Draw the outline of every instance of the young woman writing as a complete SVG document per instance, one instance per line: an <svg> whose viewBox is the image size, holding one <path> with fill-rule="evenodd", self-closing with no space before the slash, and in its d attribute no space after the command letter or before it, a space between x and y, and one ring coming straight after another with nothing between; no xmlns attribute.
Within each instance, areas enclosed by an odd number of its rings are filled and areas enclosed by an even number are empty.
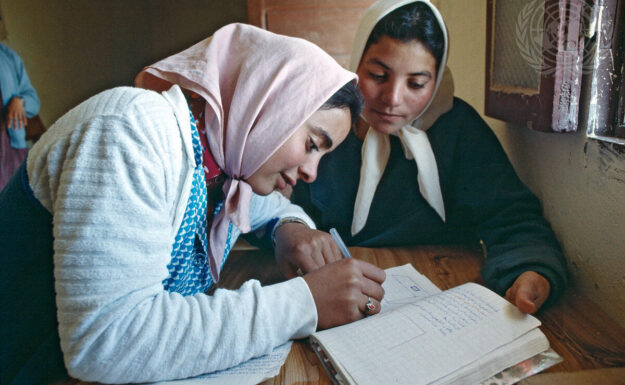
<svg viewBox="0 0 625 385"><path fill-rule="evenodd" d="M319 160L343 141L362 104L353 73L343 69L328 55L311 43L235 23L218 30L213 36L184 51L146 68L136 79L137 88L125 87L105 91L82 103L60 118L34 146L25 162L0 195L0 249L2 253L2 384L45 383L65 373L82 380L107 383L144 382L183 378L223 369L266 353L290 339L304 337L318 329L362 319L369 297L382 299L384 272L375 266L358 261L339 262L286 282L264 287L250 280L237 291L217 290L210 296L204 294L218 279L231 247L240 234L261 227L278 215L295 216L302 211L272 190L300 180L314 181Z"/></svg>

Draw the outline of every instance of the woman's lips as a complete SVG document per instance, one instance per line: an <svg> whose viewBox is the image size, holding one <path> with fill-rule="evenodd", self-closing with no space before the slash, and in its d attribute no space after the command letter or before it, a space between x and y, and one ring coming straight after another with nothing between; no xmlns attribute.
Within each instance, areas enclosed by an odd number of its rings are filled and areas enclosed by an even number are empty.
<svg viewBox="0 0 625 385"><path fill-rule="evenodd" d="M297 181L293 180L283 172L281 172L280 175L280 177L278 181L278 186L281 190L285 188L287 184L293 186L295 186L296 182Z"/></svg>
<svg viewBox="0 0 625 385"><path fill-rule="evenodd" d="M376 110L372 110L377 117L382 120L386 122L393 123L403 119L403 115L393 114L391 114Z"/></svg>
<svg viewBox="0 0 625 385"><path fill-rule="evenodd" d="M283 190L286 186L287 185L286 180L283 174L281 172L277 181L277 185L276 186L278 190Z"/></svg>

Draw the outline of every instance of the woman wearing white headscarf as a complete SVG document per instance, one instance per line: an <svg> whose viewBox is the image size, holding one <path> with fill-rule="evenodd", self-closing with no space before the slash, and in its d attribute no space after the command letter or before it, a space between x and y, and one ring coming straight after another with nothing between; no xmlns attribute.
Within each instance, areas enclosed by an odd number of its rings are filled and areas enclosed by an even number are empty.
<svg viewBox="0 0 625 385"><path fill-rule="evenodd" d="M485 283L515 304L524 312L533 313L546 301L555 301L566 287L565 261L552 230L543 217L539 201L520 181L496 137L474 109L453 94L453 82L446 64L448 41L446 28L438 10L427 1L379 0L369 8L359 26L351 58L351 68L359 74L359 86L365 98L365 106L358 125L339 148L320 163L320 178L312 185L299 185L293 190L292 201L302 206L323 231L335 227L349 246L391 246L425 244L456 244L483 241L488 253L482 272ZM307 272L341 257L325 245L332 242L327 234L290 223L275 230L276 254L283 271L288 274L297 269Z"/></svg>
<svg viewBox="0 0 625 385"><path fill-rule="evenodd" d="M238 291L217 290L210 296L203 294L216 280L238 234L259 228L278 216L296 216L301 210L273 191L300 180L314 181L318 160L343 140L362 105L353 73L341 68L330 56L311 43L235 23L219 30L210 38L145 69L136 79L137 88L123 87L105 91L78 105L58 120L31 150L30 155L0 195L0 249L2 253L2 352L0 361L2 384L46 383L67 371L78 379L107 383L142 382L184 378L223 369L268 352L292 338L305 337L320 327L329 327L362 318L370 297L381 301L384 271L361 261L338 262L300 278L264 287L254 280L246 282Z"/></svg>

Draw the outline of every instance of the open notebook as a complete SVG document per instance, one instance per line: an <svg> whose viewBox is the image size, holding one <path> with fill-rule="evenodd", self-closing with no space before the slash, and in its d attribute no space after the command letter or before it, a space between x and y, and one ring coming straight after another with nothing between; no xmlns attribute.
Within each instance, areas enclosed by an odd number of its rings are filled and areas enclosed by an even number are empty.
<svg viewBox="0 0 625 385"><path fill-rule="evenodd" d="M540 321L531 315L526 315L500 296L481 285L470 282L443 292L410 265L386 269L387 278L384 284L385 294L381 313L350 324L314 333L310 339L312 347L328 371L334 383L342 385L417 384L479 384L508 368L508 380L502 382L502 374L496 376L498 384L512 383L561 361L560 357L549 348L548 340L538 328ZM509 369L522 361L522 365Z"/></svg>

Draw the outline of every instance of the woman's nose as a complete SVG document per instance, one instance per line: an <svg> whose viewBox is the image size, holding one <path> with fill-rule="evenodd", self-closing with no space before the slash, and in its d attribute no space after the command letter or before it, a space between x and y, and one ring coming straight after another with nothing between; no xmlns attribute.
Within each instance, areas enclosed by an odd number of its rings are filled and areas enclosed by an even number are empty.
<svg viewBox="0 0 625 385"><path fill-rule="evenodd" d="M313 157L313 158L305 162L298 168L298 172L299 178L303 180L306 183L312 183L316 178L317 174L317 170L320 157Z"/></svg>
<svg viewBox="0 0 625 385"><path fill-rule="evenodd" d="M383 103L390 106L396 106L400 104L402 96L401 93L402 91L400 85L395 83L389 83L384 86L381 94L381 98Z"/></svg>

